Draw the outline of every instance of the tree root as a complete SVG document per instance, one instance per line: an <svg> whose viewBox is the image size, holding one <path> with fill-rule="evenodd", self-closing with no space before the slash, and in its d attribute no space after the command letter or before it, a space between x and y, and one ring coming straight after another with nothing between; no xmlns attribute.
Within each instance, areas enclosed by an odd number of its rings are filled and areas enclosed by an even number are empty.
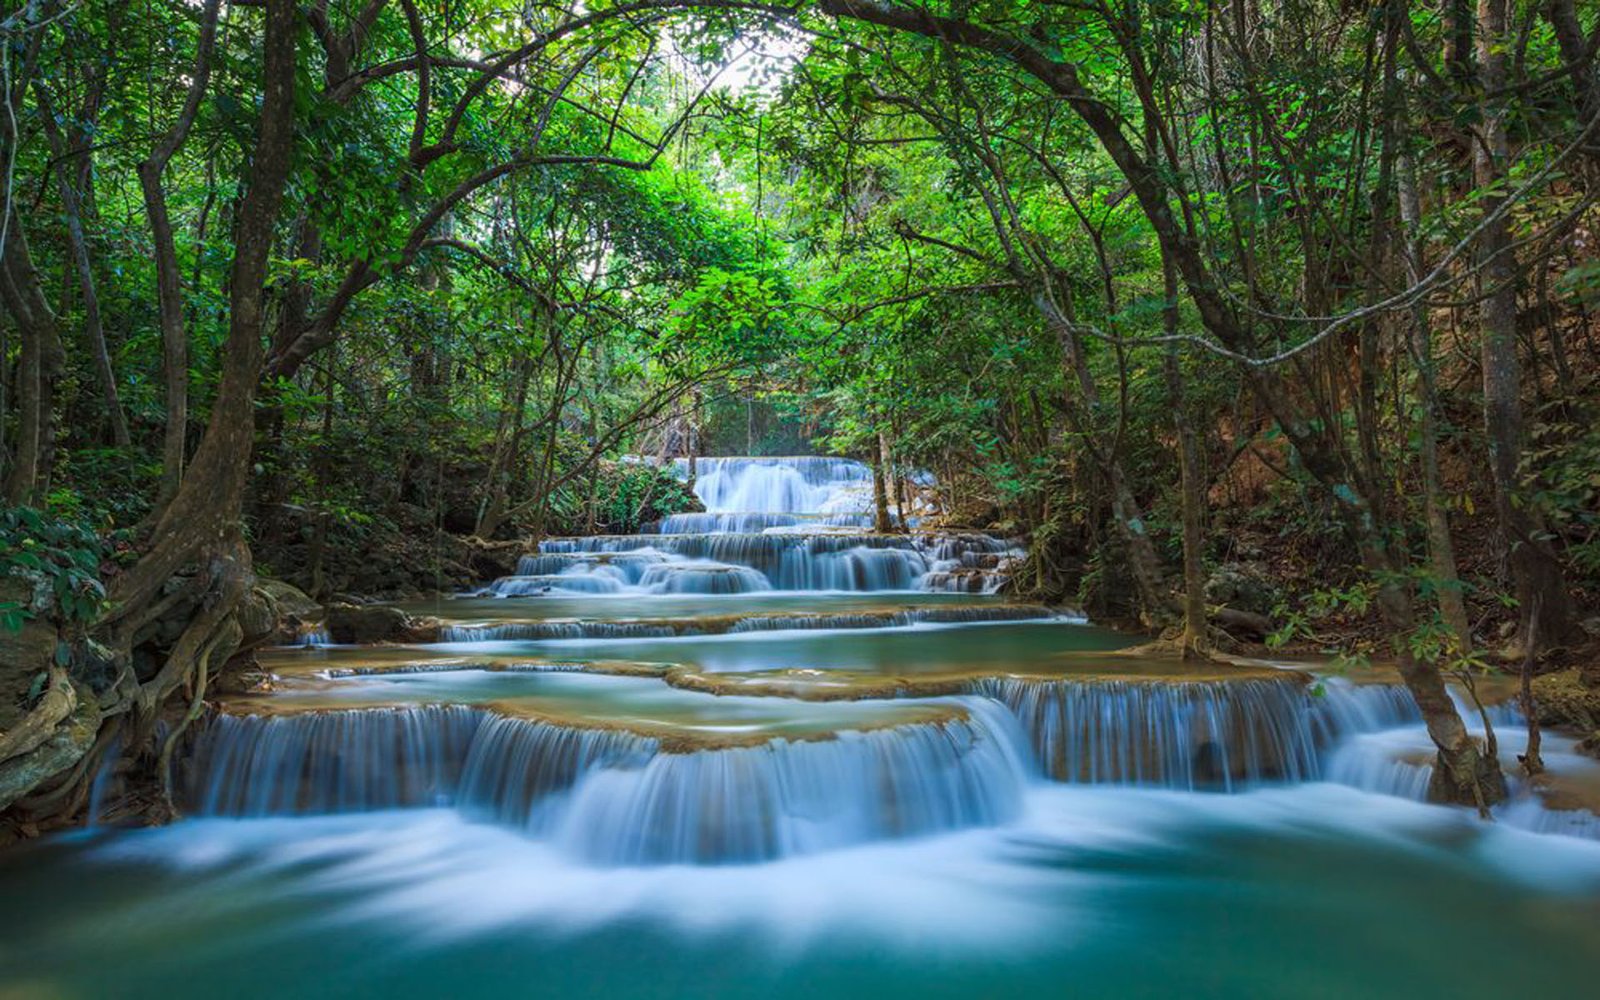
<svg viewBox="0 0 1600 1000"><path fill-rule="evenodd" d="M39 702L18 726L0 735L0 763L29 752L41 745L52 736L57 725L70 716L77 707L77 695L64 668L53 665L48 670L49 685L40 698Z"/></svg>
<svg viewBox="0 0 1600 1000"><path fill-rule="evenodd" d="M188 707L179 722L172 727L160 749L157 764L163 802L170 814L176 816L178 811L173 801L171 763L172 753L186 729L202 712L211 659L216 650L224 644L236 647L242 635L242 630L232 615L222 620L196 658L193 674L193 689Z"/></svg>

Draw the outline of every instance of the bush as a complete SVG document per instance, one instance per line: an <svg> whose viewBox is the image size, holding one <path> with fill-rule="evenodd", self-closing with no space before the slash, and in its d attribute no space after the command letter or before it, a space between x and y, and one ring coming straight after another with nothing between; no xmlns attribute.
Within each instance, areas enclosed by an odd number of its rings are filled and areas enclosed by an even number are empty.
<svg viewBox="0 0 1600 1000"><path fill-rule="evenodd" d="M31 583L34 596L25 604L18 601L0 601L0 626L10 631L18 631L25 620L43 614L68 627L84 627L96 617L104 602L105 590L100 578L100 563L105 551L101 537L86 521L56 517L34 508L4 506L0 508L0 577L15 577Z"/></svg>

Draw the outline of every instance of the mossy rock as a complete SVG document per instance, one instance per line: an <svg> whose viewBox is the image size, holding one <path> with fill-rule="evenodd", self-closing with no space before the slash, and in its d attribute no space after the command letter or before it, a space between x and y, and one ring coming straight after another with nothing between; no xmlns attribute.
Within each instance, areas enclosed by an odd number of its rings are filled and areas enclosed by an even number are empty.
<svg viewBox="0 0 1600 1000"><path fill-rule="evenodd" d="M275 606L280 617L292 615L302 619L320 612L321 608L320 604L295 586L283 581L259 577L255 585Z"/></svg>
<svg viewBox="0 0 1600 1000"><path fill-rule="evenodd" d="M415 625L408 616L397 608L383 605L364 605L336 604L329 608L326 625L333 642L343 644L362 644L411 641Z"/></svg>
<svg viewBox="0 0 1600 1000"><path fill-rule="evenodd" d="M1600 688L1590 686L1578 668L1571 668L1533 678L1532 687L1541 722L1546 725L1573 727L1587 733L1600 729Z"/></svg>

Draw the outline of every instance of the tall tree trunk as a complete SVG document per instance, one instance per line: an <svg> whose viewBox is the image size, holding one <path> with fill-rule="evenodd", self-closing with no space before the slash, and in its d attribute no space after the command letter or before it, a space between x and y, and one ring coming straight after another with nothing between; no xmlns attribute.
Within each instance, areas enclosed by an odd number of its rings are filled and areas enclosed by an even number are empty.
<svg viewBox="0 0 1600 1000"><path fill-rule="evenodd" d="M1562 570L1549 544L1542 520L1520 486L1524 425L1516 329L1518 268L1508 216L1496 215L1505 203L1510 153L1505 108L1496 95L1506 86L1507 0L1478 0L1478 52L1480 83L1485 95L1472 165L1484 220L1478 251L1480 298L1479 317L1485 424L1498 519L1521 615L1521 643L1560 644L1570 631L1571 611Z"/></svg>
<svg viewBox="0 0 1600 1000"><path fill-rule="evenodd" d="M269 257L294 151L294 86L299 13L294 0L266 0L266 27L263 51L263 100L248 186L239 209L230 282L228 333L222 351L222 375L210 419L187 475L152 529L145 556L113 585L107 623L114 623L142 608L177 570L206 551L237 548L245 482L249 471L254 432L254 407L262 366Z"/></svg>
<svg viewBox="0 0 1600 1000"><path fill-rule="evenodd" d="M1165 373L1179 451L1184 584L1182 645L1186 656L1205 653L1209 647L1208 622L1204 595L1203 532L1204 487L1200 472L1200 452L1196 432L1188 409L1183 377L1179 365L1178 346L1175 341L1169 344L1165 360ZM1172 262L1163 255L1163 272L1166 301L1163 314L1165 331L1169 336L1178 333L1178 277Z"/></svg>
<svg viewBox="0 0 1600 1000"><path fill-rule="evenodd" d="M885 480L885 509L884 518L893 530L904 530L903 510L899 519L891 518L888 512L891 490L895 494L895 507L900 508L897 471L892 458L892 450L887 432L880 429L877 435L877 448L882 474Z"/></svg>
<svg viewBox="0 0 1600 1000"><path fill-rule="evenodd" d="M1085 442L1090 456L1108 488L1113 526L1127 553L1128 567L1140 597L1142 615L1151 625L1169 621L1175 610L1167 588L1161 560L1150 536L1137 499L1128 483L1116 440L1107 445L1093 422L1093 415L1100 401L1099 391L1075 329L1075 320L1046 295L1034 295L1035 304L1054 330L1060 350L1068 395L1065 412ZM1076 385L1082 406L1072 402L1072 389Z"/></svg>
<svg viewBox="0 0 1600 1000"><path fill-rule="evenodd" d="M176 494L184 474L188 417L188 334L175 237L162 180L167 163L183 144L193 124L208 85L216 33L220 0L207 0L202 10L195 66L179 118L136 169L151 229L157 280L158 313L161 331L166 413L163 440L163 462L162 485L156 509L162 509Z"/></svg>
<svg viewBox="0 0 1600 1000"><path fill-rule="evenodd" d="M12 216L0 266L0 295L21 333L15 398L18 412L17 443L5 484L5 498L11 504L32 503L48 478L54 438L54 390L65 360L60 340L58 319L43 292L40 275L32 260L19 217Z"/></svg>
<svg viewBox="0 0 1600 1000"><path fill-rule="evenodd" d="M880 534L891 533L892 527L890 518L886 485L886 467L888 459L884 437L881 433L875 436L871 463L873 487L874 517L874 531Z"/></svg>
<svg viewBox="0 0 1600 1000"><path fill-rule="evenodd" d="M1570 66L1579 130L1593 129L1600 118L1600 62L1593 48L1594 34L1586 37L1573 0L1546 0L1544 10L1553 31L1563 62ZM1591 170L1600 170L1600 136L1591 131L1583 148Z"/></svg>
<svg viewBox="0 0 1600 1000"><path fill-rule="evenodd" d="M1455 638L1460 653L1465 654L1474 646L1447 515L1438 454L1439 429L1439 407L1430 319L1426 303L1420 298L1412 305L1409 329L1409 347L1416 373L1416 385L1420 413L1419 450L1429 562L1442 616ZM1397 160L1399 206L1403 227L1403 253L1408 284L1420 283L1425 272L1424 251L1420 241L1421 207L1414 164L1401 139L1402 150Z"/></svg>
<svg viewBox="0 0 1600 1000"><path fill-rule="evenodd" d="M501 412L488 478L489 496L474 530L474 534L485 539L491 538L503 522L525 410L527 394L534 365L530 356L518 363L511 399Z"/></svg>
<svg viewBox="0 0 1600 1000"><path fill-rule="evenodd" d="M84 308L84 330L91 353L113 443L120 448L127 448L131 442L127 422L120 401L116 378L105 336L96 284L83 223L82 199L74 180L73 152L80 152L87 158L89 151L71 151L57 123L48 87L37 77L34 82L43 124L52 154L56 161L55 174L70 246Z"/></svg>

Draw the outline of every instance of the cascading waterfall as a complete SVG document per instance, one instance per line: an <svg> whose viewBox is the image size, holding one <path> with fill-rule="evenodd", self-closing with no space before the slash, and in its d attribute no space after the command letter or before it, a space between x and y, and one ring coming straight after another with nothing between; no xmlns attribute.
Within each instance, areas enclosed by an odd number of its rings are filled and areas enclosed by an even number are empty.
<svg viewBox="0 0 1600 1000"><path fill-rule="evenodd" d="M522 558L515 576L495 581L485 592L500 597L523 597L553 594L734 594L767 591L937 591L961 593L995 593L1003 586L1009 566L1021 552L1007 541L976 533L938 535L872 534L871 468L857 461L827 457L763 458L730 457L698 459L694 489L707 508L704 512L671 515L641 534L543 540L539 554ZM688 463L678 459L673 468L687 478Z"/></svg>
<svg viewBox="0 0 1600 1000"><path fill-rule="evenodd" d="M556 839L575 854L607 864L748 862L813 852L855 844L993 824L1012 818L1019 811L1027 769L1010 718L982 702L968 701L966 717L869 731L842 730L832 739L800 742L776 741L755 747L683 754L658 754L638 770L608 769L575 789L572 803Z"/></svg>
<svg viewBox="0 0 1600 1000"><path fill-rule="evenodd" d="M696 748L618 726L518 717L491 707L431 706L310 711L278 715L219 715L196 740L189 762L189 800L200 815L261 816L446 806L550 840L592 862L611 864L749 862L865 842L1001 823L1017 813L1030 774L1068 783L1137 784L1188 790L1228 790L1328 776L1415 798L1428 770L1400 758L1393 772L1351 770L1350 748L1382 748L1385 754L1357 753L1355 760L1396 760L1390 685L1342 686L1314 695L1298 675L1284 677L1182 682L981 678L969 683L973 695L919 702L948 711L947 717L836 731L811 739L770 738L745 745ZM1325 763L1325 743L1337 734L1339 740Z"/></svg>
<svg viewBox="0 0 1600 1000"><path fill-rule="evenodd" d="M452 801L466 754L484 714L478 710L457 706L411 708L383 708L303 713L275 716L222 714L208 725L193 747L191 797L193 811L208 815L256 816L354 811L447 804Z"/></svg>
<svg viewBox="0 0 1600 1000"><path fill-rule="evenodd" d="M567 727L544 722L490 715L482 721L473 739L463 771L457 798L467 813L538 833L552 822L549 796L569 789L596 770L611 768L636 771L656 755L660 745L656 739L623 730Z"/></svg>
<svg viewBox="0 0 1600 1000"><path fill-rule="evenodd" d="M669 663L634 665L629 696L576 687L547 703L518 672L607 672L584 663L519 662L503 649L487 654L479 672L494 679L496 702L477 692L473 704L318 709L258 715L221 713L192 739L183 784L193 811L203 815L256 816L447 807L480 821L513 828L593 865L752 863L871 842L1007 823L1021 814L1030 783L1109 784L1218 792L1321 779L1415 800L1425 797L1432 757L1413 700L1400 685L1268 671L1140 674L1137 660L1056 677L1052 659L1007 674L1006 646L998 645L971 674L907 661L905 675L858 676L799 661L763 691L760 669L745 672L751 688L696 687ZM1008 541L980 534L882 534L870 532L871 470L836 459L708 459L699 463L696 488L709 510L666 519L649 534L547 540L486 593L509 598L540 595L640 595L638 617L540 618L533 601L510 617L441 625L444 643L639 640L811 630L887 630L1064 620L1043 607L930 598L877 607L846 597L832 610L769 591L989 591L1017 553ZM469 670L458 648L444 661L405 662L403 652L340 666L338 651L305 650L294 655L331 658L319 682L374 673ZM1588 812L1554 812L1524 795L1498 811L1512 825L1600 837L1600 820ZM810 649L824 636L723 645ZM431 684L421 697L481 690L465 679ZM1519 721L1514 708L1496 705L1488 714L1498 728ZM923 652L943 641L926 628L906 640ZM777 713L751 705L767 699L798 707ZM678 700L661 709L655 684ZM913 683L920 667L931 683Z"/></svg>
<svg viewBox="0 0 1600 1000"><path fill-rule="evenodd" d="M1288 674L1284 679L1172 683L1104 680L1064 681L987 678L975 682L974 690L1007 706L1020 720L1045 773L1059 782L1143 784L1182 789L1233 788L1270 780L1303 781L1317 774L1318 758L1306 693L1299 680Z"/></svg>
<svg viewBox="0 0 1600 1000"><path fill-rule="evenodd" d="M350 812L406 807L455 806L467 814L551 837L578 856L606 863L743 862L810 852L848 844L998 823L1017 814L1029 766L1015 721L999 707L979 699L962 699L950 718L836 733L813 740L775 739L752 746L682 751L665 750L657 738L614 727L595 727L505 716L493 710L435 706L307 712L280 716L221 716L198 741L191 757L193 811L203 815L258 816Z"/></svg>

